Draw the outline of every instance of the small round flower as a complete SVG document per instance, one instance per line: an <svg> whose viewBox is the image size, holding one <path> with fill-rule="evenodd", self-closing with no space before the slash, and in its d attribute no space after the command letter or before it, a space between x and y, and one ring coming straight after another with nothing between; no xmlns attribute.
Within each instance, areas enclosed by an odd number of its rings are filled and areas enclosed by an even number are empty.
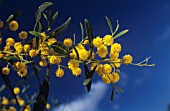
<svg viewBox="0 0 170 111"><path fill-rule="evenodd" d="M25 77L27 74L27 69L22 70L24 71L18 71L17 74L21 77Z"/></svg>
<svg viewBox="0 0 170 111"><path fill-rule="evenodd" d="M32 57L35 57L37 54L36 50L32 49L29 51L29 55Z"/></svg>
<svg viewBox="0 0 170 111"><path fill-rule="evenodd" d="M19 71L23 71L28 68L27 67L27 66L21 62L17 62L16 61L15 66L18 72Z"/></svg>
<svg viewBox="0 0 170 111"><path fill-rule="evenodd" d="M114 60L118 59L119 55L119 53L117 52L113 52L112 54L112 52L109 54L110 58L110 59Z"/></svg>
<svg viewBox="0 0 170 111"><path fill-rule="evenodd" d="M88 45L89 44L89 40L84 40L83 44Z"/></svg>
<svg viewBox="0 0 170 111"><path fill-rule="evenodd" d="M15 107L14 106L10 106L8 110L9 111L17 111Z"/></svg>
<svg viewBox="0 0 170 111"><path fill-rule="evenodd" d="M15 50L18 46L22 46L22 44L20 42L16 42L14 45Z"/></svg>
<svg viewBox="0 0 170 111"><path fill-rule="evenodd" d="M123 62L126 64L131 64L133 59L131 55L129 54L124 56L123 57Z"/></svg>
<svg viewBox="0 0 170 111"><path fill-rule="evenodd" d="M30 105L26 105L25 109L23 110L26 111L31 111Z"/></svg>
<svg viewBox="0 0 170 111"><path fill-rule="evenodd" d="M112 62L114 63L111 63L112 67L113 67L116 68L114 67L119 68L120 67L122 62L121 59L116 59L116 60Z"/></svg>
<svg viewBox="0 0 170 111"><path fill-rule="evenodd" d="M1 29L4 25L4 22L0 20L0 27Z"/></svg>
<svg viewBox="0 0 170 111"><path fill-rule="evenodd" d="M96 73L99 75L103 75L103 65L101 64L99 64L96 69Z"/></svg>
<svg viewBox="0 0 170 111"><path fill-rule="evenodd" d="M79 64L75 59L70 59L70 61L68 63L68 68L72 70L73 69L78 68Z"/></svg>
<svg viewBox="0 0 170 111"><path fill-rule="evenodd" d="M24 106L25 105L25 101L23 99L19 98L18 97L18 102L20 106Z"/></svg>
<svg viewBox="0 0 170 111"><path fill-rule="evenodd" d="M98 35L97 37L93 39L93 43L94 47L99 47L103 45L102 37L101 39Z"/></svg>
<svg viewBox="0 0 170 111"><path fill-rule="evenodd" d="M6 44L9 46L13 46L15 42L16 41L12 38L7 38L6 40Z"/></svg>
<svg viewBox="0 0 170 111"><path fill-rule="evenodd" d="M105 37L104 35L103 41L104 45L108 46L112 45L114 41L112 36L110 35L106 35Z"/></svg>
<svg viewBox="0 0 170 111"><path fill-rule="evenodd" d="M102 58L106 57L107 53L108 55L108 50L106 46L105 45L101 45L103 46L97 48L97 54L100 55L98 56Z"/></svg>
<svg viewBox="0 0 170 111"><path fill-rule="evenodd" d="M19 38L22 39L26 39L28 35L26 31L21 31L19 34Z"/></svg>
<svg viewBox="0 0 170 111"><path fill-rule="evenodd" d="M0 59L4 57L4 54L0 53Z"/></svg>
<svg viewBox="0 0 170 111"><path fill-rule="evenodd" d="M19 27L18 22L13 20L13 22L12 20L9 24L9 29L12 31L16 31Z"/></svg>
<svg viewBox="0 0 170 111"><path fill-rule="evenodd" d="M4 67L2 70L2 74L7 75L10 73L10 69L8 67Z"/></svg>
<svg viewBox="0 0 170 111"><path fill-rule="evenodd" d="M51 56L49 59L49 62L52 64L60 64L62 60L60 57L55 56Z"/></svg>
<svg viewBox="0 0 170 111"><path fill-rule="evenodd" d="M67 38L63 40L65 41L63 42L66 47L69 47L73 45L73 42L71 38Z"/></svg>
<svg viewBox="0 0 170 111"><path fill-rule="evenodd" d="M104 64L103 67L103 73L107 74L111 73L112 69L111 65L107 64Z"/></svg>
<svg viewBox="0 0 170 111"><path fill-rule="evenodd" d="M9 102L8 98L4 97L3 96L1 104L4 105L8 105L9 103Z"/></svg>
<svg viewBox="0 0 170 111"><path fill-rule="evenodd" d="M48 102L46 105L46 109L48 109L49 110L51 106L50 105Z"/></svg>
<svg viewBox="0 0 170 111"><path fill-rule="evenodd" d="M102 77L102 81L107 84L110 84L113 78L113 75L111 74L103 74Z"/></svg>
<svg viewBox="0 0 170 111"><path fill-rule="evenodd" d="M16 95L20 93L20 88L19 87L15 87L13 90Z"/></svg>
<svg viewBox="0 0 170 111"><path fill-rule="evenodd" d="M29 52L30 50L30 45L26 44L24 46L24 50L25 52Z"/></svg>
<svg viewBox="0 0 170 111"><path fill-rule="evenodd" d="M64 70L60 68L59 67L56 71L56 76L61 78L61 76L62 78L64 74Z"/></svg>
<svg viewBox="0 0 170 111"><path fill-rule="evenodd" d="M9 102L14 105L16 104L16 100L14 99L13 99Z"/></svg>
<svg viewBox="0 0 170 111"><path fill-rule="evenodd" d="M83 60L87 60L89 56L89 52L87 50L83 49L82 50L78 50L79 54L79 59L85 61Z"/></svg>
<svg viewBox="0 0 170 111"><path fill-rule="evenodd" d="M41 33L41 34L43 41L46 40L47 37L45 33Z"/></svg>
<svg viewBox="0 0 170 111"><path fill-rule="evenodd" d="M117 82L119 81L120 77L118 73L114 73L112 74L113 76L112 82L116 83Z"/></svg>
<svg viewBox="0 0 170 111"><path fill-rule="evenodd" d="M48 45L54 44L53 43L57 42L56 38L52 38L48 39L48 43L47 41Z"/></svg>
<svg viewBox="0 0 170 111"><path fill-rule="evenodd" d="M76 76L80 76L81 74L81 68L77 67L79 68L76 68L72 70L72 74Z"/></svg>
<svg viewBox="0 0 170 111"><path fill-rule="evenodd" d="M42 59L39 63L39 65L43 67L46 66L47 66L47 61L44 59Z"/></svg>
<svg viewBox="0 0 170 111"><path fill-rule="evenodd" d="M112 53L116 52L120 52L121 50L121 44L115 43L111 45L111 48L110 52Z"/></svg>

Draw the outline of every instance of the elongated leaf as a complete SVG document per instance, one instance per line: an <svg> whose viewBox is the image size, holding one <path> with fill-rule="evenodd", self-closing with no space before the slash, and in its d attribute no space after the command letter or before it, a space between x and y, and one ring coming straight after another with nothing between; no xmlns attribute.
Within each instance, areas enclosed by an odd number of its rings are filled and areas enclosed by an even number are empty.
<svg viewBox="0 0 170 111"><path fill-rule="evenodd" d="M49 37L47 39L58 36L59 35L65 31L69 24L71 20L71 16L66 22L54 30L48 34L47 34Z"/></svg>
<svg viewBox="0 0 170 111"><path fill-rule="evenodd" d="M110 98L110 102L111 104L114 98L114 89L112 89L112 92Z"/></svg>
<svg viewBox="0 0 170 111"><path fill-rule="evenodd" d="M35 15L36 19L36 23L38 23L41 18L42 12L47 8L53 4L50 2L45 2L40 6L39 6L38 10L37 10Z"/></svg>
<svg viewBox="0 0 170 111"><path fill-rule="evenodd" d="M114 84L114 87L121 92L124 93L124 89L123 91L121 88Z"/></svg>
<svg viewBox="0 0 170 111"><path fill-rule="evenodd" d="M117 24L116 28L112 34L113 37L118 30L119 28L119 24L117 19Z"/></svg>
<svg viewBox="0 0 170 111"><path fill-rule="evenodd" d="M85 79L83 83L83 85L85 85L90 84L88 83L92 80L89 78L87 79Z"/></svg>
<svg viewBox="0 0 170 111"><path fill-rule="evenodd" d="M16 19L16 18L20 16L21 12L22 11L17 11L16 13L9 16L6 22L6 24L10 23L11 21Z"/></svg>
<svg viewBox="0 0 170 111"><path fill-rule="evenodd" d="M10 15L6 21L6 25L7 24L11 21L14 16L13 14L11 15Z"/></svg>
<svg viewBox="0 0 170 111"><path fill-rule="evenodd" d="M124 30L119 33L115 36L112 38L115 39L125 34L130 30L127 29L125 30Z"/></svg>
<svg viewBox="0 0 170 111"><path fill-rule="evenodd" d="M34 36L41 37L41 33L36 31L29 31L30 34Z"/></svg>
<svg viewBox="0 0 170 111"><path fill-rule="evenodd" d="M17 98L13 90L13 88L9 79L8 76L2 74L1 71L2 73L2 68L0 66L0 74L2 77L2 78L10 90L10 91L12 94L12 95L16 101L18 107L20 108L20 106L18 102Z"/></svg>
<svg viewBox="0 0 170 111"><path fill-rule="evenodd" d="M86 79L90 79L90 80L86 86L88 92L90 92L92 83L90 77L90 73L88 69L87 65L83 65L84 67Z"/></svg>
<svg viewBox="0 0 170 111"><path fill-rule="evenodd" d="M58 12L56 12L53 16L51 22L50 20L49 26L51 27L57 18L58 16Z"/></svg>
<svg viewBox="0 0 170 111"><path fill-rule="evenodd" d="M65 55L69 56L67 49L68 48L64 46L64 44L58 41L56 42L49 46L54 49L54 51L58 53L60 55Z"/></svg>
<svg viewBox="0 0 170 111"><path fill-rule="evenodd" d="M88 20L86 18L85 20L86 32L90 43L90 47L92 47L92 45L93 35L91 26Z"/></svg>
<svg viewBox="0 0 170 111"><path fill-rule="evenodd" d="M45 107L46 109L47 98L48 100L49 89L49 85L50 71L50 65L48 64L47 70L44 80L43 84L38 95L36 99L36 103L35 101L33 108L33 111L44 111Z"/></svg>
<svg viewBox="0 0 170 111"><path fill-rule="evenodd" d="M112 24L109 18L106 16L106 19L110 29L111 33L113 33L113 29Z"/></svg>
<svg viewBox="0 0 170 111"><path fill-rule="evenodd" d="M84 29L82 23L80 22L81 31L82 37L82 41L84 41Z"/></svg>
<svg viewBox="0 0 170 111"><path fill-rule="evenodd" d="M47 22L48 20L47 16L44 12L43 15L46 20Z"/></svg>

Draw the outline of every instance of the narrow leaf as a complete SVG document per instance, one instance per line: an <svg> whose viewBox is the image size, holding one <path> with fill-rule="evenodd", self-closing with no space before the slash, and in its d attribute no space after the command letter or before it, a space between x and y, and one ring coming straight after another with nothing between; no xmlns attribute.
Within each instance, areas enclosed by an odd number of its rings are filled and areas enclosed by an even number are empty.
<svg viewBox="0 0 170 111"><path fill-rule="evenodd" d="M11 15L10 15L6 21L6 25L7 24L11 21L14 16L13 14Z"/></svg>
<svg viewBox="0 0 170 111"><path fill-rule="evenodd" d="M47 22L48 20L47 16L44 12L43 15L46 20Z"/></svg>
<svg viewBox="0 0 170 111"><path fill-rule="evenodd" d="M124 93L124 90L123 90L119 87L116 85L114 85L115 88L121 92Z"/></svg>
<svg viewBox="0 0 170 111"><path fill-rule="evenodd" d="M106 16L106 19L110 29L111 33L113 33L113 29L112 24L109 18Z"/></svg>
<svg viewBox="0 0 170 111"><path fill-rule="evenodd" d="M88 83L92 80L89 78L87 79L85 79L83 83L83 85L85 85L90 84Z"/></svg>
<svg viewBox="0 0 170 111"><path fill-rule="evenodd" d="M81 31L82 37L82 41L84 41L84 29L82 23L80 22Z"/></svg>
<svg viewBox="0 0 170 111"><path fill-rule="evenodd" d="M41 37L41 33L36 31L29 31L30 34L34 36Z"/></svg>
<svg viewBox="0 0 170 111"><path fill-rule="evenodd" d="M114 98L114 89L112 89L112 92L110 98L110 102L111 104Z"/></svg>
<svg viewBox="0 0 170 111"><path fill-rule="evenodd" d="M58 12L56 12L53 16L51 22L49 24L50 28L51 27L57 18L58 16Z"/></svg>
<svg viewBox="0 0 170 111"><path fill-rule="evenodd" d="M117 24L116 28L112 34L113 37L118 30L119 28L119 24L117 19Z"/></svg>
<svg viewBox="0 0 170 111"><path fill-rule="evenodd" d="M91 26L88 20L86 18L85 20L86 32L90 43L90 47L92 47L92 45L93 35Z"/></svg>
<svg viewBox="0 0 170 111"><path fill-rule="evenodd" d="M124 30L119 33L115 36L112 38L115 39L125 34L130 30L127 29L125 30Z"/></svg>
<svg viewBox="0 0 170 111"><path fill-rule="evenodd" d="M47 39L58 36L59 35L65 31L69 24L71 20L71 16L66 22L54 30L48 34L47 34L49 37Z"/></svg>

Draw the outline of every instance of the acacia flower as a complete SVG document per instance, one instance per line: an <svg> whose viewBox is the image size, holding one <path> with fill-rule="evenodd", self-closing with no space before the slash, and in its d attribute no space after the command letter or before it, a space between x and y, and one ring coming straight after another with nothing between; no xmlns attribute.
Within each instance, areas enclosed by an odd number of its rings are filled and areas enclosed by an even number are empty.
<svg viewBox="0 0 170 111"><path fill-rule="evenodd" d="M29 52L29 54L31 57L35 57L37 54L36 50L35 49L31 49Z"/></svg>
<svg viewBox="0 0 170 111"><path fill-rule="evenodd" d="M132 57L129 53L128 55L123 56L123 61L125 64L129 64L132 63L133 58Z"/></svg>
<svg viewBox="0 0 170 111"><path fill-rule="evenodd" d="M18 22L13 20L13 22L12 20L9 24L9 29L12 31L16 31L19 27Z"/></svg>
<svg viewBox="0 0 170 111"><path fill-rule="evenodd" d="M103 66L104 65L101 64L97 65L96 72L98 75L102 75L103 73Z"/></svg>
<svg viewBox="0 0 170 111"><path fill-rule="evenodd" d="M30 50L30 45L26 44L24 46L24 50L25 52L29 52Z"/></svg>
<svg viewBox="0 0 170 111"><path fill-rule="evenodd" d="M28 35L26 31L21 31L19 34L19 38L22 39L26 39Z"/></svg>
<svg viewBox="0 0 170 111"><path fill-rule="evenodd" d="M112 64L111 62L112 67L113 67L116 68L114 67L119 68L121 66L122 60L120 59L116 59L115 62L114 60Z"/></svg>
<svg viewBox="0 0 170 111"><path fill-rule="evenodd" d="M20 93L20 88L19 87L15 87L13 90L16 95Z"/></svg>
<svg viewBox="0 0 170 111"><path fill-rule="evenodd" d="M71 47L73 44L73 42L71 38L67 38L63 40L65 41L63 42L66 47Z"/></svg>
<svg viewBox="0 0 170 111"><path fill-rule="evenodd" d="M103 58L106 57L107 53L108 55L108 50L106 46L104 45L101 46L97 48L97 55L98 53L99 57Z"/></svg>
<svg viewBox="0 0 170 111"><path fill-rule="evenodd" d="M84 40L83 44L88 45L89 44L89 40Z"/></svg>
<svg viewBox="0 0 170 111"><path fill-rule="evenodd" d="M48 109L49 110L51 106L50 105L48 102L46 105L46 109Z"/></svg>
<svg viewBox="0 0 170 111"><path fill-rule="evenodd" d="M118 73L112 73L113 76L112 81L113 82L115 83L119 81L120 77Z"/></svg>
<svg viewBox="0 0 170 111"><path fill-rule="evenodd" d="M25 77L27 74L27 69L23 69L25 70L19 71L18 70L17 74L22 77Z"/></svg>
<svg viewBox="0 0 170 111"><path fill-rule="evenodd" d="M49 59L49 62L52 64L60 64L62 60L60 57L55 56L51 56Z"/></svg>
<svg viewBox="0 0 170 111"><path fill-rule="evenodd" d="M76 76L80 76L81 72L81 68L77 67L78 68L72 69L72 74Z"/></svg>
<svg viewBox="0 0 170 111"><path fill-rule="evenodd" d="M121 44L115 43L111 45L111 48L110 53L119 52L121 51Z"/></svg>
<svg viewBox="0 0 170 111"><path fill-rule="evenodd" d="M114 60L118 59L119 55L119 52L110 52L109 57L110 55L110 59Z"/></svg>
<svg viewBox="0 0 170 111"><path fill-rule="evenodd" d="M78 50L79 56L80 58L78 59L85 61L83 60L87 60L89 56L89 52L87 50L83 49L82 50Z"/></svg>
<svg viewBox="0 0 170 111"><path fill-rule="evenodd" d="M47 66L47 61L44 59L42 59L39 63L39 65L43 67L46 66Z"/></svg>
<svg viewBox="0 0 170 111"><path fill-rule="evenodd" d="M47 41L48 45L54 44L53 43L57 42L56 38L52 38L48 39L48 43Z"/></svg>
<svg viewBox="0 0 170 111"><path fill-rule="evenodd" d="M25 105L25 101L21 98L20 97L17 99L20 106L24 106Z"/></svg>
<svg viewBox="0 0 170 111"><path fill-rule="evenodd" d="M111 74L103 74L102 77L102 81L107 84L110 84L113 78L113 75Z"/></svg>
<svg viewBox="0 0 170 111"><path fill-rule="evenodd" d="M4 54L0 53L0 59L4 57Z"/></svg>
<svg viewBox="0 0 170 111"><path fill-rule="evenodd" d="M10 69L8 67L4 67L2 70L2 74L7 75L10 73Z"/></svg>
<svg viewBox="0 0 170 111"><path fill-rule="evenodd" d="M72 70L73 69L78 68L79 64L75 59L70 59L70 61L68 63L68 68Z"/></svg>
<svg viewBox="0 0 170 111"><path fill-rule="evenodd" d="M105 37L104 35L103 41L104 45L108 46L112 45L114 41L112 36L110 35L106 35Z"/></svg>
<svg viewBox="0 0 170 111"><path fill-rule="evenodd" d="M111 73L112 69L111 65L107 64L104 64L103 67L103 73L107 74Z"/></svg>
<svg viewBox="0 0 170 111"><path fill-rule="evenodd" d="M62 78L64 74L64 70L60 68L59 67L56 71L56 76L61 78L61 76Z"/></svg>
<svg viewBox="0 0 170 111"><path fill-rule="evenodd" d="M13 46L15 42L16 41L12 38L7 38L6 40L6 44L9 46Z"/></svg>
<svg viewBox="0 0 170 111"><path fill-rule="evenodd" d="M8 110L9 111L17 111L15 107L14 106L10 106Z"/></svg>
<svg viewBox="0 0 170 111"><path fill-rule="evenodd" d="M9 103L9 102L8 98L4 97L3 96L1 104L4 105L8 105Z"/></svg>
<svg viewBox="0 0 170 111"><path fill-rule="evenodd" d="M93 39L93 43L94 47L98 48L99 47L103 45L102 37L101 39L98 35L97 37Z"/></svg>

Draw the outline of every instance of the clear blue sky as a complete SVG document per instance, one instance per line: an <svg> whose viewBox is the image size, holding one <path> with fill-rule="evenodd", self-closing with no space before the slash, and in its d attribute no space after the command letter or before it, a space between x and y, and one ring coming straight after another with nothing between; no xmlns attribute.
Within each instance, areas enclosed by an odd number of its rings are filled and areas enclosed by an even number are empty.
<svg viewBox="0 0 170 111"><path fill-rule="evenodd" d="M47 0L53 2L53 6L51 8L53 12L59 11L59 16L55 25L57 26L63 23L68 17L72 17L72 21L66 32L59 36L58 40L62 41L66 37L72 37L75 32L78 41L81 37L79 22L83 22L84 18L87 18L90 22L92 26L94 35L96 36L99 35L103 36L106 34L110 33L105 19L105 15L109 17L114 25L116 25L116 20L119 20L120 26L120 30L128 28L129 30L128 34L119 38L116 42L122 43L122 49L121 56L128 53L132 54L134 57L134 62L138 62L142 60L146 57L152 56L151 61L149 62L157 64L155 67L146 67L124 66L121 67L121 73L122 78L118 84L125 90L125 93L117 95L113 104L109 104L109 98L111 89L111 85L105 85L100 83L100 78L96 76L94 78L94 85L102 87L96 88L92 94L88 94L82 84L83 80L83 77L77 78L71 75L71 72L67 71L62 79L58 79L53 72L56 70L55 66L52 70L51 78L50 82L50 97L58 98L61 102L69 101L68 106L72 108L73 104L79 103L80 105L84 102L82 99L89 101L94 101L96 106L93 108L87 110L92 111L114 111L167 111L167 105L170 104L170 70L169 66L170 56L170 48L169 44L170 38L170 0L98 0L52 0ZM22 30L32 30L35 22L34 14L37 8L44 0L25 0L27 1L19 0L4 0L0 9L0 19L5 20L12 13L16 12L16 11L21 9L22 13L18 20L20 24L20 28L18 32ZM12 82L15 83L20 78L15 74L9 76L12 77ZM31 82L38 85L34 77ZM96 100L92 97L89 95L96 95ZM32 88L35 90L36 86L32 84ZM93 107L84 104L86 108ZM7 34L7 36L11 36L16 37L15 35ZM72 110L69 109L68 111L78 111L78 109ZM85 109L79 108L80 111L84 111ZM1 78L0 83L3 83ZM102 88L106 91L100 89ZM95 91L98 89L100 91Z"/></svg>

